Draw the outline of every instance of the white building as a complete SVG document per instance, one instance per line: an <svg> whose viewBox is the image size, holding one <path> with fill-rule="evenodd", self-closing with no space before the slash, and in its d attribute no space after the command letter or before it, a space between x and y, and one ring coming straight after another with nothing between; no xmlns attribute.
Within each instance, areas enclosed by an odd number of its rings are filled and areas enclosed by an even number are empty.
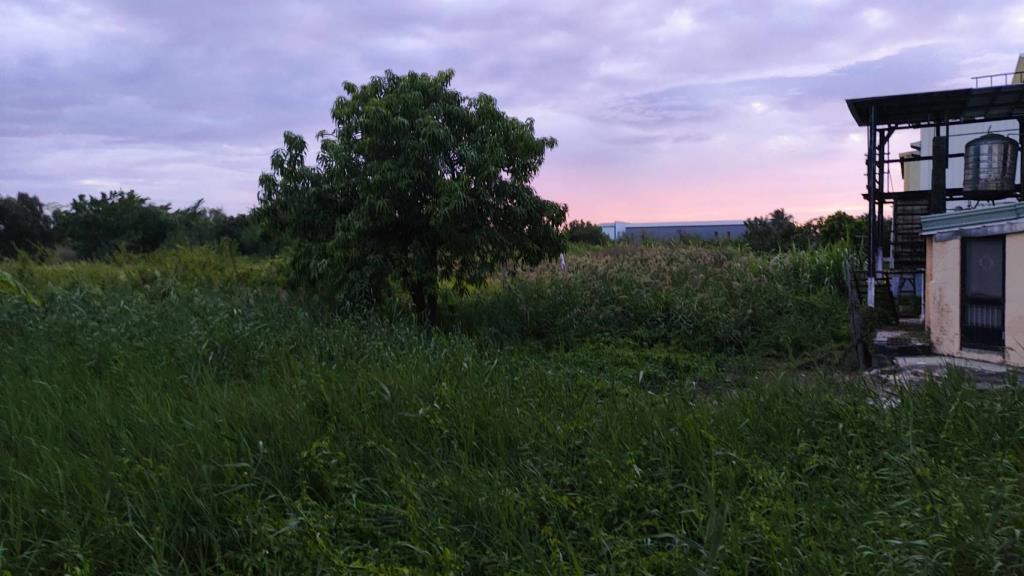
<svg viewBox="0 0 1024 576"><path fill-rule="evenodd" d="M745 235L745 226L743 221L700 221L678 222L631 223L619 221L599 224L603 232L612 240L620 240L629 238L639 240L673 240L685 238L698 238L704 240L725 240L739 238Z"/></svg>

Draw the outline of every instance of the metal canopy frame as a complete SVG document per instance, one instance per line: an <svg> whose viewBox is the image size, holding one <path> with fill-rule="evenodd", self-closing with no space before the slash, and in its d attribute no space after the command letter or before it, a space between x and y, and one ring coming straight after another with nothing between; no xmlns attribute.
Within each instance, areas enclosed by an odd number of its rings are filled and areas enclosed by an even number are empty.
<svg viewBox="0 0 1024 576"><path fill-rule="evenodd" d="M946 172L949 158L963 155L948 153L949 126L954 125L1017 120L1021 142L1021 167L1024 174L1024 84L896 95L866 98L848 99L847 105L858 126L867 128L867 152L866 156L868 215L868 307L875 307L875 281L882 277L882 243L885 203L911 195L925 195L929 200L931 213L944 212L946 200L964 197L961 189L946 189ZM930 190L907 192L885 191L886 165L900 160L887 159L889 140L898 129L936 128L934 152L930 157L915 160L932 160L932 176ZM1024 200L1024 177L1019 196Z"/></svg>
<svg viewBox="0 0 1024 576"><path fill-rule="evenodd" d="M847 105L858 126L867 127L872 124L871 110L875 109L873 124L901 128L915 128L1016 119L1024 116L1024 84L918 93L865 98L847 99Z"/></svg>

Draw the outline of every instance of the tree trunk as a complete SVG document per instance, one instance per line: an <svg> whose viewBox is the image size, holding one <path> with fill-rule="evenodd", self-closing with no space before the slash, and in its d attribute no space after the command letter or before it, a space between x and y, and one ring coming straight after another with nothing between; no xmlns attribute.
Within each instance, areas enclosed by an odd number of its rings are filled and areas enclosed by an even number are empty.
<svg viewBox="0 0 1024 576"><path fill-rule="evenodd" d="M417 315L418 320L425 325L433 325L436 323L438 314L438 302L437 287L436 283L424 282L411 287L410 292Z"/></svg>
<svg viewBox="0 0 1024 576"><path fill-rule="evenodd" d="M430 326L436 323L438 315L438 254L436 249L424 241L420 240L413 243L410 252L412 259L409 263L409 271L405 279L406 286L410 293L419 322L424 325Z"/></svg>

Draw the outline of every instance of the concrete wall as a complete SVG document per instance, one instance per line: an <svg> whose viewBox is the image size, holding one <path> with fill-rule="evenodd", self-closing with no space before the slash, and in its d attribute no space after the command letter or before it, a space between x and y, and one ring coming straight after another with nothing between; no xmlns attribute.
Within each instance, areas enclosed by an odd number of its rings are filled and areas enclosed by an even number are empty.
<svg viewBox="0 0 1024 576"><path fill-rule="evenodd" d="M1024 234L1011 234L1006 237L1005 341L1006 349L1004 353L961 349L960 293L961 289L961 241L957 239L938 243L931 236L927 240L926 273L926 325L930 332L933 346L936 352L944 355L998 362L1024 367Z"/></svg>
<svg viewBox="0 0 1024 576"><path fill-rule="evenodd" d="M1006 332L1007 362L1012 365L1019 366L1024 366L1024 233L1007 235L1006 244L1007 261L1006 266Z"/></svg>
<svg viewBox="0 0 1024 576"><path fill-rule="evenodd" d="M959 240L937 242L930 236L926 242L926 306L925 320L935 352L945 355L958 356L960 351L960 256L961 244Z"/></svg>

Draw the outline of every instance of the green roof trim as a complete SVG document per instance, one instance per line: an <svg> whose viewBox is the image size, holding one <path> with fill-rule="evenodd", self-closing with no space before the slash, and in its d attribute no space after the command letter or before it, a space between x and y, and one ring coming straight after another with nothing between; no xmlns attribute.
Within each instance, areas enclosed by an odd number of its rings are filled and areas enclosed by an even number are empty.
<svg viewBox="0 0 1024 576"><path fill-rule="evenodd" d="M1024 202L1015 202L991 207L960 210L944 213L928 215L921 218L921 235L928 235L974 227L1001 223L1024 218Z"/></svg>

